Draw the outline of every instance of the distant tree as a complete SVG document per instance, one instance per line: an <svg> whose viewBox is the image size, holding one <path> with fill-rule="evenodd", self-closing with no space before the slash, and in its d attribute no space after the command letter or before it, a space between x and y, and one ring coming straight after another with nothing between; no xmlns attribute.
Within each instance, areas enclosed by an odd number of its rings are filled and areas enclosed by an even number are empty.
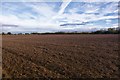
<svg viewBox="0 0 120 80"><path fill-rule="evenodd" d="M22 33L18 33L18 35L22 35Z"/></svg>
<svg viewBox="0 0 120 80"><path fill-rule="evenodd" d="M116 29L116 33L114 34L120 34L120 27L117 27Z"/></svg>
<svg viewBox="0 0 120 80"><path fill-rule="evenodd" d="M91 33L94 34L120 34L120 27L116 27L118 28L109 28L106 30L101 30L103 29L99 30L98 30L94 32Z"/></svg>
<svg viewBox="0 0 120 80"><path fill-rule="evenodd" d="M34 32L30 34L37 35L41 33Z"/></svg>
<svg viewBox="0 0 120 80"><path fill-rule="evenodd" d="M89 34L89 32L81 32L81 34Z"/></svg>
<svg viewBox="0 0 120 80"><path fill-rule="evenodd" d="M100 30L96 31L91 33L95 34L100 34L104 33Z"/></svg>
<svg viewBox="0 0 120 80"><path fill-rule="evenodd" d="M2 31L2 35L5 35L4 31L3 33Z"/></svg>
<svg viewBox="0 0 120 80"><path fill-rule="evenodd" d="M29 35L29 33L25 33L25 35Z"/></svg>
<svg viewBox="0 0 120 80"><path fill-rule="evenodd" d="M13 33L9 32L6 34L10 35Z"/></svg>
<svg viewBox="0 0 120 80"><path fill-rule="evenodd" d="M108 28L108 32L111 33L115 33L116 32L115 28Z"/></svg>
<svg viewBox="0 0 120 80"><path fill-rule="evenodd" d="M61 31L59 32L55 32L55 34L64 34L66 33Z"/></svg>

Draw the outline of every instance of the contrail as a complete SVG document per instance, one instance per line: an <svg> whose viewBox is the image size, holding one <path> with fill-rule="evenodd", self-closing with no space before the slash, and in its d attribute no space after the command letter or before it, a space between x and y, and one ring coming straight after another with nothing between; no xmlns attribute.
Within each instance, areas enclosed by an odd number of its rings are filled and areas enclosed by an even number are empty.
<svg viewBox="0 0 120 80"><path fill-rule="evenodd" d="M60 9L57 15L52 18L52 20L56 19L58 16L64 13L65 9L69 4L72 0L63 0L63 2L61 6L60 5Z"/></svg>
<svg viewBox="0 0 120 80"><path fill-rule="evenodd" d="M58 11L58 15L62 14L63 13L65 9L69 4L72 0L63 0L63 5L62 3L61 8L59 12Z"/></svg>

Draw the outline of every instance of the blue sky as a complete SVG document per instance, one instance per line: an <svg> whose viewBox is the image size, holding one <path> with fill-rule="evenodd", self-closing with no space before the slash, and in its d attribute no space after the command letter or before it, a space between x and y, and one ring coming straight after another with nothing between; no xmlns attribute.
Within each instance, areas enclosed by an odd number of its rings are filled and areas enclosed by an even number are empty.
<svg viewBox="0 0 120 80"><path fill-rule="evenodd" d="M47 32L66 31L92 31L102 29L106 29L110 27L118 27L118 2L73 2L72 0L68 0L65 2L64 0L60 2L21 2L3 2L1 3L0 12L1 10L2 14L0 14L0 24L5 25L17 25L17 27L13 26L2 26L2 30L5 32L11 31L12 32ZM75 25L60 26L64 24L73 24ZM76 24L80 24L81 25L76 25Z"/></svg>

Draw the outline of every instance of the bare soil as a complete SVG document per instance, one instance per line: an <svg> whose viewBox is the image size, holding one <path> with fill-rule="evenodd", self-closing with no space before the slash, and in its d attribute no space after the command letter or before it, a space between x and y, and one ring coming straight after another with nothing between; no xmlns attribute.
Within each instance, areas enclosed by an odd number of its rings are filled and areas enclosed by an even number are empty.
<svg viewBox="0 0 120 80"><path fill-rule="evenodd" d="M83 35L4 35L2 36L3 40L2 53L2 58L3 78L119 78L119 54L118 56L119 50L119 44L120 44L118 35L108 34L110 35L99 35L89 34L85 35L81 34Z"/></svg>

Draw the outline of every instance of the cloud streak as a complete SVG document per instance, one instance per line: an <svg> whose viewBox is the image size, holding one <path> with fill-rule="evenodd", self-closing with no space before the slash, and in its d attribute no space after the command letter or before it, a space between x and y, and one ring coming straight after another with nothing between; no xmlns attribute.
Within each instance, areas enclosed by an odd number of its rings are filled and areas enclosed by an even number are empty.
<svg viewBox="0 0 120 80"><path fill-rule="evenodd" d="M61 6L60 5L60 9L57 14L57 15L52 18L51 21L56 19L61 15L63 14L66 8L70 3L71 2L73 1L71 0L62 0L63 2Z"/></svg>
<svg viewBox="0 0 120 80"><path fill-rule="evenodd" d="M118 2L120 0L73 0L73 2ZM63 0L22 0L25 2L61 2ZM15 1L17 0L2 0L2 2L21 2L21 1L21 0L19 0Z"/></svg>
<svg viewBox="0 0 120 80"><path fill-rule="evenodd" d="M59 12L58 11L58 15L63 14L63 13L65 10L65 9L69 4L72 0L63 0L63 5L62 3L61 8Z"/></svg>
<svg viewBox="0 0 120 80"><path fill-rule="evenodd" d="M18 25L18 27L13 28L9 26L3 27L3 31L23 31L34 31L38 32L43 31L73 31L75 30L80 31L85 30L89 31L89 30L112 27L117 26L112 24L117 24L118 12L118 8L117 10L118 3L111 2L109 3L85 3L81 2L73 3L72 0L65 0L61 3L62 2L52 3L41 2L37 3L36 2L30 3L26 2L20 3L14 3L10 2L2 3L2 12L5 14L0 15L0 23L8 25ZM60 26L64 24L65 24L65 26ZM71 24L66 26L67 23L68 25L69 23ZM76 24L78 25L75 25Z"/></svg>

